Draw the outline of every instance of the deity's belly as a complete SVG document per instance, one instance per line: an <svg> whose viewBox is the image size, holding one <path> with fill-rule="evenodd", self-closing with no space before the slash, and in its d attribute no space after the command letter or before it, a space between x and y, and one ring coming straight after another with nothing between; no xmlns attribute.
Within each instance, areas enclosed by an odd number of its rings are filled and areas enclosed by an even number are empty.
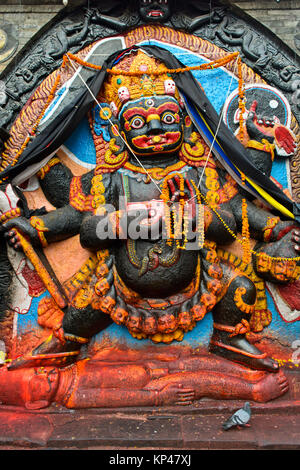
<svg viewBox="0 0 300 470"><path fill-rule="evenodd" d="M195 276L197 265L197 253L194 251L187 251L168 246L163 242L156 243L147 241L138 240L134 242L130 241L121 243L115 250L115 265L118 273L127 286L144 297L153 298L163 298L177 293L189 285Z"/></svg>

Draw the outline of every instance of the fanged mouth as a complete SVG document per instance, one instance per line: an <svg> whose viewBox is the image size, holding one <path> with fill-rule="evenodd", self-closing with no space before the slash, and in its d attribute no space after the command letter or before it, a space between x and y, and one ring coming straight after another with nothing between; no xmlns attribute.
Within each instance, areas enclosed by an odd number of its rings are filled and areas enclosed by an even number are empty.
<svg viewBox="0 0 300 470"><path fill-rule="evenodd" d="M180 136L180 132L168 132L165 134L154 136L141 136L137 137L133 140L135 145L140 148L155 147L160 147L176 143L179 140Z"/></svg>
<svg viewBox="0 0 300 470"><path fill-rule="evenodd" d="M163 15L164 14L160 11L158 10L150 10L152 11L148 12L147 16L150 17L162 17Z"/></svg>

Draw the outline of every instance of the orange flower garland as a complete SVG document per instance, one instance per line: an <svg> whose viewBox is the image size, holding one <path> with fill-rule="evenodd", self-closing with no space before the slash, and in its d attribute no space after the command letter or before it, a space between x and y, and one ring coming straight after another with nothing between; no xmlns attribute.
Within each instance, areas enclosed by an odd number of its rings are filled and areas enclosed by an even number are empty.
<svg viewBox="0 0 300 470"><path fill-rule="evenodd" d="M245 198L243 198L242 203L242 239L243 253L243 257L242 259L245 264L249 264L251 260L250 243L249 223L248 219L247 206L247 202Z"/></svg>
<svg viewBox="0 0 300 470"><path fill-rule="evenodd" d="M245 94L244 83L242 73L242 62L240 56L238 58L238 70L239 86L238 84L239 90L239 107L240 111L239 120L239 134L240 140L243 145L244 141L244 124L245 102Z"/></svg>
<svg viewBox="0 0 300 470"><path fill-rule="evenodd" d="M223 58L217 59L208 63L202 64L198 66L191 66L175 69L166 69L158 71L152 71L150 75L158 76L167 73L183 73L187 71L205 70L210 69L217 68L225 65L239 56L239 52L235 52ZM68 53L64 56L64 60L76 61L79 65L97 70L102 70L102 66L100 66L86 62L85 61L70 53ZM108 68L106 72L113 75L136 76L141 76L146 73L143 71L136 71L134 72Z"/></svg>

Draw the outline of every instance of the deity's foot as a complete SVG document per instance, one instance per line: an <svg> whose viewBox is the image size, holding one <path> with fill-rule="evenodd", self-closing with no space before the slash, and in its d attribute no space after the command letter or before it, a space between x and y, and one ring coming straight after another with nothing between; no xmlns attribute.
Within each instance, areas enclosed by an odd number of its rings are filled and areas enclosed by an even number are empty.
<svg viewBox="0 0 300 470"><path fill-rule="evenodd" d="M222 325L214 326L214 332L211 340L210 349L211 352L230 360L241 364L252 369L270 372L279 372L279 366L276 361L268 357L266 353L263 353L253 345L249 343L244 334L239 334L232 336L229 331L225 331L226 327Z"/></svg>
<svg viewBox="0 0 300 470"><path fill-rule="evenodd" d="M48 338L30 353L14 360L9 364L8 369L13 370L21 368L53 365L63 367L72 363L76 359L80 352L80 347L84 340L87 342L84 338L79 338L83 341L76 341L76 337L72 335L73 340L69 340L62 336L59 337L52 335Z"/></svg>
<svg viewBox="0 0 300 470"><path fill-rule="evenodd" d="M275 399L284 394L288 391L289 385L287 380L282 371L277 374L266 374L265 377L255 384L253 386L253 399L258 402L266 402Z"/></svg>

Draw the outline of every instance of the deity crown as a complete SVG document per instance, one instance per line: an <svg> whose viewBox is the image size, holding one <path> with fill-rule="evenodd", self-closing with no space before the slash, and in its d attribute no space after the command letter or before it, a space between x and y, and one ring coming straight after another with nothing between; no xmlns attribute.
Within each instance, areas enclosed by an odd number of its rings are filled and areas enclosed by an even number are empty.
<svg viewBox="0 0 300 470"><path fill-rule="evenodd" d="M126 102L135 100L144 97L160 95L168 95L172 96L179 101L180 99L179 93L174 81L167 71L167 67L157 59L151 57L141 50L132 52L130 55L125 55L111 70L123 70L131 75L119 74L111 74L106 81L101 95L110 106L112 113L117 117L122 107ZM162 72L158 75L152 72Z"/></svg>

